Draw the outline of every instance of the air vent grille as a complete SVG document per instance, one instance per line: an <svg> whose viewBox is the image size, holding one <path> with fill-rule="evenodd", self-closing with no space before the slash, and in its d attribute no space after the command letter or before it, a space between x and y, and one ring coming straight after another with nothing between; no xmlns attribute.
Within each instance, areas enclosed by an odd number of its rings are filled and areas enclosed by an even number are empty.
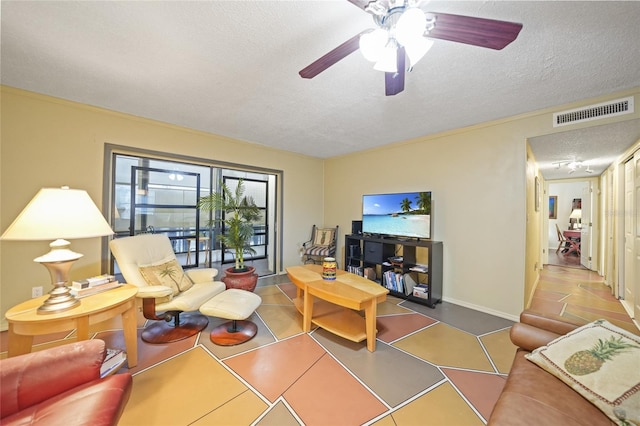
<svg viewBox="0 0 640 426"><path fill-rule="evenodd" d="M633 113L634 111L634 97L629 97L608 102L556 113L553 114L553 127L558 127L583 122L591 121L609 117Z"/></svg>

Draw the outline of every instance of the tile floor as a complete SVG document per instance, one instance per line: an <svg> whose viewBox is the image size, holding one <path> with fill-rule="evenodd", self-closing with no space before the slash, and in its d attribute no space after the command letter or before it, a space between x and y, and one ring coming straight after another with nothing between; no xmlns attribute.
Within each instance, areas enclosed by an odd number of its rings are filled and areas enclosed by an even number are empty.
<svg viewBox="0 0 640 426"><path fill-rule="evenodd" d="M264 301L251 318L258 326L258 335L249 342L233 347L221 347L210 343L207 332L224 321L211 317L207 330L198 336L168 345L152 345L139 341L139 365L130 370L134 375L134 390L120 422L124 425L368 425L392 426L428 424L441 425L484 425L504 384L515 349L508 339L510 321L448 303L441 304L435 309L390 297L378 307L378 341L375 353L368 352L364 343L352 343L318 328L307 334L302 332L300 316L291 301L296 288L283 277L262 278L256 292ZM589 271L546 265L533 304L534 308L584 320L605 317L628 329L638 331L597 275ZM104 339L110 347L125 347L119 324L103 324L94 330L94 338ZM74 337L72 332L67 335L43 336L36 339L37 349L60 344ZM0 349L6 357L6 335L0 332ZM139 335L145 319L140 318Z"/></svg>

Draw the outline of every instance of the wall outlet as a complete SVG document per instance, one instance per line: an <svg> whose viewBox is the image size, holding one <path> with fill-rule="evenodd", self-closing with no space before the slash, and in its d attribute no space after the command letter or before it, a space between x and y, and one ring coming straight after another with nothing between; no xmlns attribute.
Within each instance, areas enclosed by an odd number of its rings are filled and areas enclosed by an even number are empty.
<svg viewBox="0 0 640 426"><path fill-rule="evenodd" d="M32 298L34 298L39 297L43 295L43 287L41 286L37 286L39 287L32 287Z"/></svg>

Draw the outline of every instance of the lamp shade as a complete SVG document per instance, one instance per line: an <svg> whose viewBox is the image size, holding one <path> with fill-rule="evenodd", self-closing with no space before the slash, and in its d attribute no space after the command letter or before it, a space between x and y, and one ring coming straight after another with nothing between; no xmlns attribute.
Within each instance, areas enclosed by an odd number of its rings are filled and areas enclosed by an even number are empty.
<svg viewBox="0 0 640 426"><path fill-rule="evenodd" d="M386 46L382 51L379 60L375 63L374 68L375 70L394 73L397 72L397 49L392 46Z"/></svg>
<svg viewBox="0 0 640 426"><path fill-rule="evenodd" d="M433 40L427 39L423 37L419 37L412 42L404 45L407 56L409 58L410 66L412 67L427 53L434 43Z"/></svg>
<svg viewBox="0 0 640 426"><path fill-rule="evenodd" d="M112 235L114 232L86 191L64 187L60 188L42 188L3 234L0 238L4 240L38 240L77 239Z"/></svg>
<svg viewBox="0 0 640 426"><path fill-rule="evenodd" d="M571 213L569 217L571 219L581 219L581 209L574 209Z"/></svg>
<svg viewBox="0 0 640 426"><path fill-rule="evenodd" d="M388 42L388 32L379 28L371 32L362 35L359 40L359 46L361 54L368 60L374 62L378 61L384 48Z"/></svg>
<svg viewBox="0 0 640 426"><path fill-rule="evenodd" d="M401 45L405 46L412 43L417 39L422 37L424 34L426 26L426 15L420 8L408 8L400 17L395 28L395 38Z"/></svg>

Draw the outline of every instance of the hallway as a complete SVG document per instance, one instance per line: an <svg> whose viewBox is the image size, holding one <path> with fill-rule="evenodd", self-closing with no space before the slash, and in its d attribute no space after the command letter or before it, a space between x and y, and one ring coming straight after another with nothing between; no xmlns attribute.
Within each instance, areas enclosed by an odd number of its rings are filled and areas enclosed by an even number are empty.
<svg viewBox="0 0 640 426"><path fill-rule="evenodd" d="M545 265L540 276L540 280L533 297L530 308L537 311L559 315L572 320L587 323L603 317L618 326L636 334L640 334L638 328L631 319L620 302L611 293L611 289L603 283L603 278L595 272L582 267L549 265Z"/></svg>
<svg viewBox="0 0 640 426"><path fill-rule="evenodd" d="M581 265L580 261L580 257L573 253L569 254L565 256L562 250L556 252L555 249L549 248L548 259L548 263L544 266L550 265L570 267L573 267L581 269L586 269Z"/></svg>

